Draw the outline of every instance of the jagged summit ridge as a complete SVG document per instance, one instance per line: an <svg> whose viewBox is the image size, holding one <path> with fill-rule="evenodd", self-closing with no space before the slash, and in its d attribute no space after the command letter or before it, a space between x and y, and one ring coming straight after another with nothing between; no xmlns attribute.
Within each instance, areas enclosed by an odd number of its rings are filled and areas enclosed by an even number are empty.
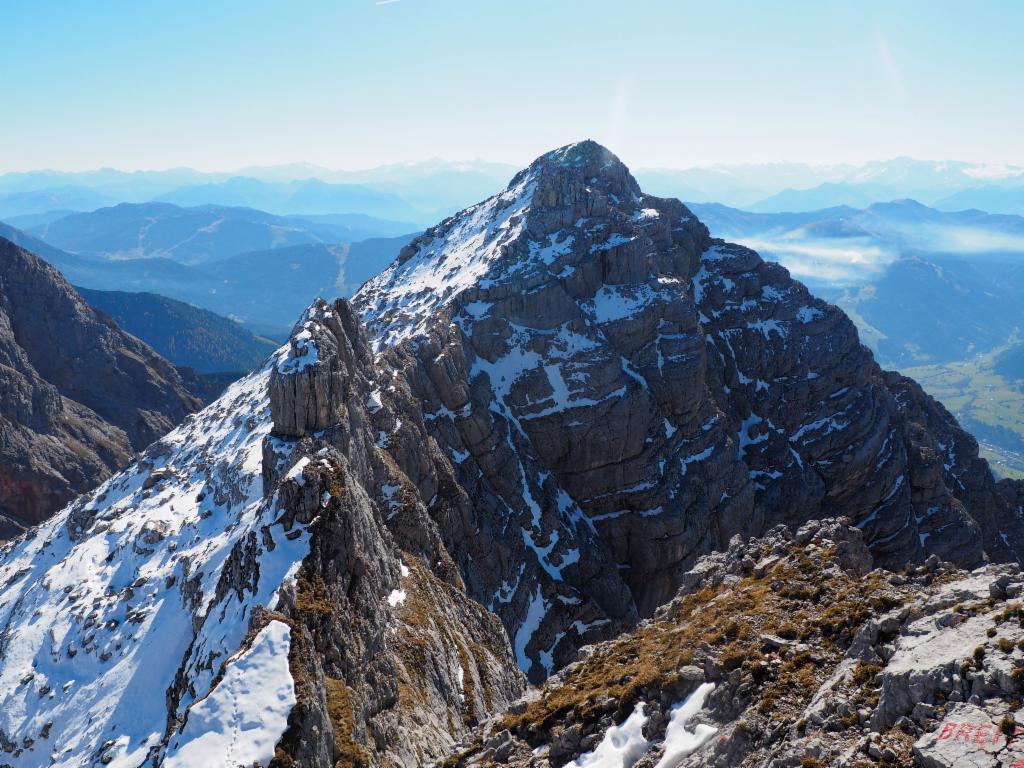
<svg viewBox="0 0 1024 768"><path fill-rule="evenodd" d="M404 248L392 266L362 287L357 301L377 346L394 344L423 330L425 322L463 291L493 292L509 279L518 276L529 279L530 275L546 267L553 267L578 235L552 236L579 222L579 216L570 220L565 211L604 216L617 208L628 220L642 196L638 185L618 158L593 141L584 141L544 154L512 179L506 190L439 223ZM585 233L587 240L601 241L600 231ZM626 235L606 232L604 243Z"/></svg>

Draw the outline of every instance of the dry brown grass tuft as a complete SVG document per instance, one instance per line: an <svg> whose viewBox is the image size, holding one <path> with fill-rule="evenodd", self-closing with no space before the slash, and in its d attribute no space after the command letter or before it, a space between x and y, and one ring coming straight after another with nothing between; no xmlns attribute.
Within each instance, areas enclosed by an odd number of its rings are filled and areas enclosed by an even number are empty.
<svg viewBox="0 0 1024 768"><path fill-rule="evenodd" d="M679 669L694 662L695 652L710 657L725 673L741 670L759 685L759 711L771 720L795 722L806 703L842 657L848 642L871 615L874 604L900 604L891 596L892 587L881 573L862 579L832 575L822 579L822 563L829 553L820 551L809 557L794 550L789 560L778 563L761 577L748 576L730 587L706 587L681 599L673 616L644 624L632 633L602 646L570 673L561 685L548 688L520 714L506 716L501 724L525 736L545 731L560 721L592 721L614 708L621 712L630 710L637 700L660 691L684 691ZM776 650L760 642L766 633L792 640L799 638L808 648ZM872 677L877 670L864 669L860 674Z"/></svg>
<svg viewBox="0 0 1024 768"><path fill-rule="evenodd" d="M358 768L369 765L370 757L362 746L354 740L354 714L349 690L344 681L325 677L327 709L333 728L337 760L336 765Z"/></svg>

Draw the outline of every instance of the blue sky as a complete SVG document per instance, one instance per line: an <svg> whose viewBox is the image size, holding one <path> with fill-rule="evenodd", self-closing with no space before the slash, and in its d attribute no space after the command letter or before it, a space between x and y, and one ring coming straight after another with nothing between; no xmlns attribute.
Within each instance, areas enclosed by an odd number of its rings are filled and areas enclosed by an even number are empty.
<svg viewBox="0 0 1024 768"><path fill-rule="evenodd" d="M434 157L487 159L521 164L552 147L589 136L606 143L630 165L665 167L767 161L852 162L898 156L1024 163L1024 45L1024 2L738 2L405 0L257 1L64 2L0 0L4 42L0 49L0 172L45 167L71 170L105 166L133 169L187 165L208 170L304 161L339 169Z"/></svg>

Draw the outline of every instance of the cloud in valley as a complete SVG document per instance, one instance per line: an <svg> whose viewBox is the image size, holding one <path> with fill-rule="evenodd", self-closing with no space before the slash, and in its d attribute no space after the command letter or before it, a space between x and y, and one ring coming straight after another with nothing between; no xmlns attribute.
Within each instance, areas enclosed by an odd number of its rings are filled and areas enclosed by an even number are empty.
<svg viewBox="0 0 1024 768"><path fill-rule="evenodd" d="M893 250L882 247L868 238L845 238L839 239L817 238L796 238L790 233L774 236L770 234L748 237L724 234L725 239L740 243L758 251L764 258L781 263L797 278L805 282L838 285L854 285L867 282L879 276L897 255Z"/></svg>

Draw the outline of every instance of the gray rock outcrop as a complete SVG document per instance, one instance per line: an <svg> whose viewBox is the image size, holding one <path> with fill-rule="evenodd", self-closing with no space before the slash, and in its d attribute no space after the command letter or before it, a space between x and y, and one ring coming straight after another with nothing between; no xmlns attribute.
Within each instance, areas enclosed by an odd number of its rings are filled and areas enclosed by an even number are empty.
<svg viewBox="0 0 1024 768"><path fill-rule="evenodd" d="M685 576L679 594L633 631L581 651L580 657L453 750L450 766L587 766L601 748L607 758L624 742L624 722L642 712L641 727L633 734L632 758L621 763L639 768L755 768L853 768L870 765L940 768L1013 768L1024 758L1024 608L1024 576L1017 565L989 565L968 573L934 557L903 575L874 569L861 531L842 520L811 521L796 531L781 526L759 539L733 541L725 552L706 555ZM685 720L673 715L697 695Z"/></svg>
<svg viewBox="0 0 1024 768"><path fill-rule="evenodd" d="M268 388L272 432L264 441L263 480L266 495L277 493L285 526L310 524L310 551L297 575L295 593L279 607L302 632L302 679L310 678L310 699L323 705L297 707L278 750L298 765L375 764L421 765L428 756L439 757L484 717L519 697L524 683L499 620L472 600L411 477L423 487L436 489L450 480L451 467L424 429L418 405L375 364L366 336L347 301L317 302L308 310L293 332L291 342L272 363ZM382 610L381 595L387 595L387 609Z"/></svg>

